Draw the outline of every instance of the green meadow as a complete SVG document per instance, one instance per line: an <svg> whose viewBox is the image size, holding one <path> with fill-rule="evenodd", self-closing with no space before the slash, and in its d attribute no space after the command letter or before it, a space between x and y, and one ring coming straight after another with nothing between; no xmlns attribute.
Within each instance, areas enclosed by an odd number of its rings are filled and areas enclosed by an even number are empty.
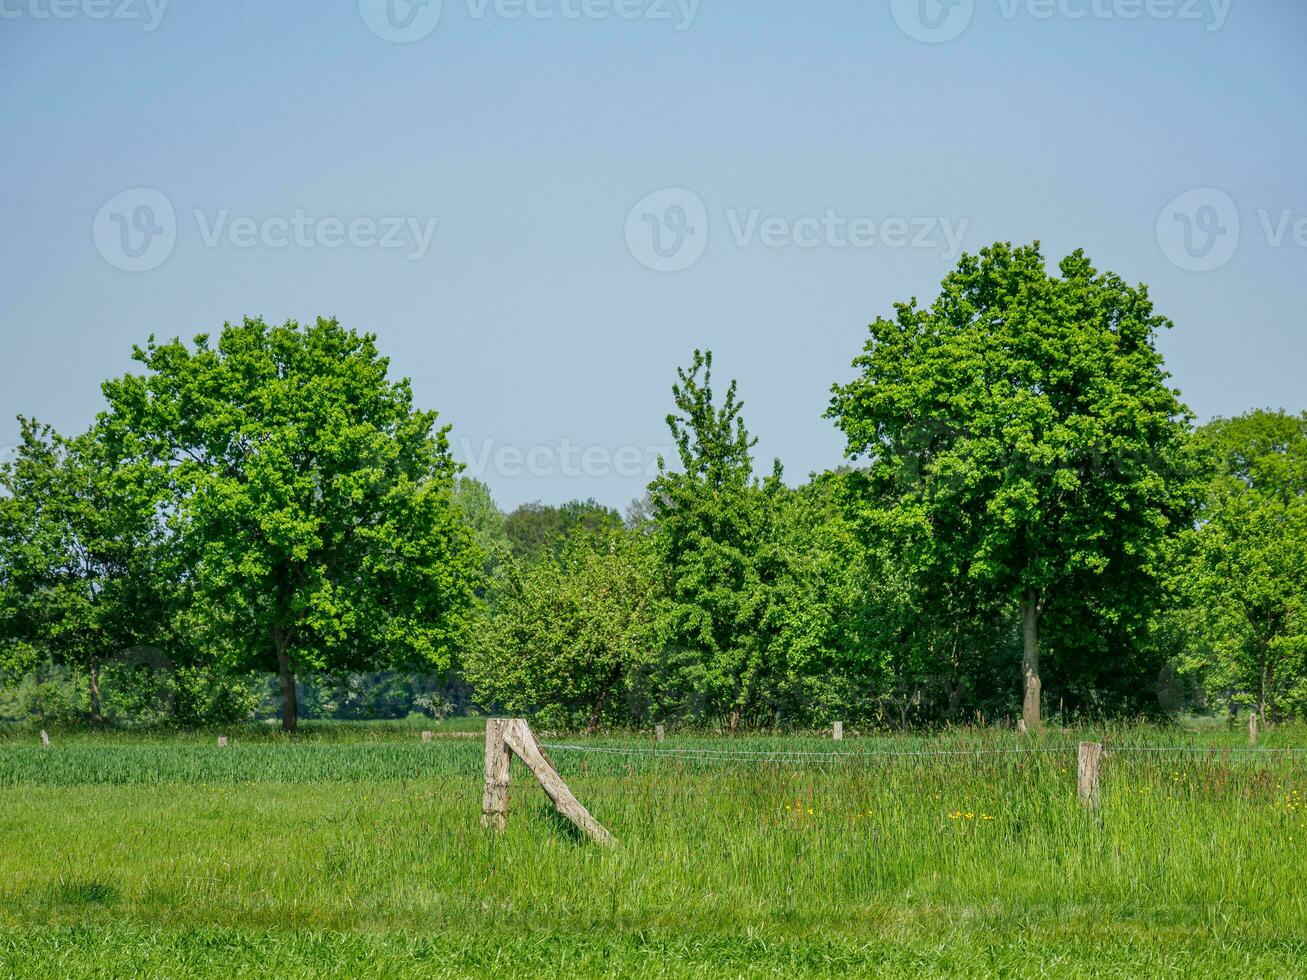
<svg viewBox="0 0 1307 980"><path fill-rule="evenodd" d="M1246 733L1137 727L1103 731L1055 730L1024 743L1010 732L960 729L932 736L722 738L673 734L661 745L644 735L584 739L541 734L562 777L620 843L603 849L579 838L515 761L508 831L492 836L479 826L483 745L464 722L424 743L411 725L311 725L293 741L255 727L235 729L222 749L214 736L55 735L49 749L28 733L0 735L0 975L7 976L421 976L857 976L880 972L980 976L1296 975L1307 956L1307 739L1301 730L1276 728L1249 752ZM1100 808L1090 812L1076 800L1075 744L1082 736L1107 742Z"/></svg>

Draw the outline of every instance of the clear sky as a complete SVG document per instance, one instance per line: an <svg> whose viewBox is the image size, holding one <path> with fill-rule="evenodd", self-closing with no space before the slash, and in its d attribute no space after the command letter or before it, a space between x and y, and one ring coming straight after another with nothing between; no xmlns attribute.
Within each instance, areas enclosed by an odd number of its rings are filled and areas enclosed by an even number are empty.
<svg viewBox="0 0 1307 980"><path fill-rule="evenodd" d="M453 445L504 505L592 496L619 507L640 493L665 433L674 371L698 345L714 349L719 377L737 377L763 462L779 455L791 480L840 462L843 442L822 415L831 383L847 378L869 321L912 295L928 300L962 248L1040 238L1051 261L1082 245L1100 266L1150 285L1159 309L1177 325L1161 342L1176 384L1200 419L1257 407L1307 408L1307 4L1299 0L665 0L335 0L219 3L179 0L0 0L0 215L0 447L15 442L19 412L77 431L100 409L99 381L131 369L130 346L152 335L188 337L250 314L277 321L326 315L377 334L395 372L412 378L419 403L453 424Z"/></svg>

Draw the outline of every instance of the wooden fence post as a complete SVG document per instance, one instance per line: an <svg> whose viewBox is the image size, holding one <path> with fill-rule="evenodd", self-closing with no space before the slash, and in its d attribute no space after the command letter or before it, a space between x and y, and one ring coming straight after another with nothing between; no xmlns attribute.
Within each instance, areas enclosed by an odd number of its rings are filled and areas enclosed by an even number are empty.
<svg viewBox="0 0 1307 980"><path fill-rule="evenodd" d="M1100 767L1103 757L1103 747L1101 743L1089 742L1080 742L1078 749L1078 791L1080 803L1094 810L1099 806L1100 794L1099 788Z"/></svg>
<svg viewBox="0 0 1307 980"><path fill-rule="evenodd" d="M1257 743L1258 735L1258 716L1256 711L1251 711L1249 718L1249 742L1250 746L1255 747Z"/></svg>
<svg viewBox="0 0 1307 980"><path fill-rule="evenodd" d="M506 824L510 783L509 772L510 753L504 736L509 720L491 718L486 721L485 776L482 825L495 830L503 830Z"/></svg>
<svg viewBox="0 0 1307 980"><path fill-rule="evenodd" d="M663 724L659 724L655 726L655 738L657 742L661 742L665 740L665 729Z"/></svg>
<svg viewBox="0 0 1307 980"><path fill-rule="evenodd" d="M843 739L843 721L835 721L833 725L833 741L839 741Z"/></svg>

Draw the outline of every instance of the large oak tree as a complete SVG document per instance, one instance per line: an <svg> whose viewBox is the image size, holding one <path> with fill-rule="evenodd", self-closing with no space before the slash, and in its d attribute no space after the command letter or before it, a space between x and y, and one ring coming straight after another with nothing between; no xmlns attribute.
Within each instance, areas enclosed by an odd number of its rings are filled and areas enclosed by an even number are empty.
<svg viewBox="0 0 1307 980"><path fill-rule="evenodd" d="M932 305L897 304L895 317L872 322L855 380L835 387L829 414L845 433L849 457L869 459L872 491L892 515L913 580L935 590L975 590L1012 600L1019 610L1023 639L1023 718L1032 729L1041 719L1040 643L1043 624L1060 622L1059 648L1089 647L1110 658L1105 642L1121 643L1144 627L1159 595L1156 544L1188 522L1195 490L1183 447L1189 414L1170 385L1155 340L1171 323L1154 311L1146 286L1132 287L1115 274L1098 272L1079 250L1050 275L1038 243L1020 248L1001 243L962 258Z"/></svg>
<svg viewBox="0 0 1307 980"><path fill-rule="evenodd" d="M368 670L394 666L448 669L468 625L481 559L452 496L457 466L450 456L446 428L436 429L436 413L415 410L408 380L391 381L373 336L348 330L331 320L271 327L256 318L224 327L216 342L201 334L190 347L176 340L134 351L147 370L103 385L110 407L102 424L149 454L168 473L167 507L192 588L235 668L276 670L282 683L284 730L297 726L296 673L305 670Z"/></svg>

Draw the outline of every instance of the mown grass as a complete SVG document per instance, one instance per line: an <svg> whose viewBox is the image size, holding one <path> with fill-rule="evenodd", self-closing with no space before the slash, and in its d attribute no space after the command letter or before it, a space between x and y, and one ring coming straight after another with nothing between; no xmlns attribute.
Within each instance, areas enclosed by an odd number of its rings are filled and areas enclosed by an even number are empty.
<svg viewBox="0 0 1307 980"><path fill-rule="evenodd" d="M1225 733L1168 736L1198 752L1136 752L1168 732L1116 731L1097 814L1075 801L1075 732L1051 733L1028 753L1007 733L957 732L931 739L670 739L658 752L646 738L568 741L624 753L553 749L555 762L578 796L621 842L609 850L580 841L515 764L509 831L490 837L480 828L481 746L476 740L240 740L224 750L206 744L80 739L41 748L8 744L0 755L0 975L590 975L847 975L909 971L931 975L1204 975L1243 972L1293 976L1307 954L1307 753L1250 754ZM849 754L751 759L758 750Z"/></svg>

